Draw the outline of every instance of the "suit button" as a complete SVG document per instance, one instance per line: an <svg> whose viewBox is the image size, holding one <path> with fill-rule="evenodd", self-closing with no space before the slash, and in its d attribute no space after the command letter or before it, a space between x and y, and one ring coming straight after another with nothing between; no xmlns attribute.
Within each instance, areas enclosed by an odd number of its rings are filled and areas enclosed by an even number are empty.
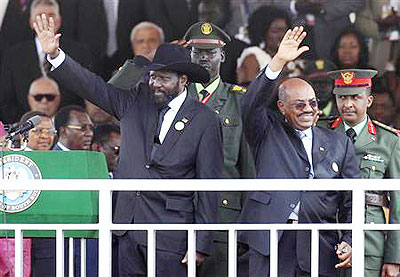
<svg viewBox="0 0 400 277"><path fill-rule="evenodd" d="M149 169L150 167L149 163L148 165L147 163L145 166L146 169Z"/></svg>
<svg viewBox="0 0 400 277"><path fill-rule="evenodd" d="M227 199L223 199L222 204L225 206L229 205L228 204L228 200Z"/></svg>
<svg viewBox="0 0 400 277"><path fill-rule="evenodd" d="M310 168L309 166L306 166L305 169L306 172L309 172Z"/></svg>
<svg viewBox="0 0 400 277"><path fill-rule="evenodd" d="M295 204L290 204L290 208L294 209L296 206Z"/></svg>
<svg viewBox="0 0 400 277"><path fill-rule="evenodd" d="M136 196L140 197L141 194L138 190L136 193Z"/></svg>

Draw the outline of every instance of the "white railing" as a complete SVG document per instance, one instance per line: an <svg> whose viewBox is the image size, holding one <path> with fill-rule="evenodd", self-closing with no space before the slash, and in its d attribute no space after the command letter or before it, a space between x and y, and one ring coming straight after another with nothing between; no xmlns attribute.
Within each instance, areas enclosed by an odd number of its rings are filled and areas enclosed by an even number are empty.
<svg viewBox="0 0 400 277"><path fill-rule="evenodd" d="M57 257L56 268L57 276L63 276L63 257L64 253L63 232L69 230L99 230L99 276L111 276L111 230L147 230L148 238L148 276L155 276L155 230L188 230L188 277L195 277L195 242L196 230L227 230L229 234L229 277L236 276L236 235L238 230L271 230L271 246L270 263L271 277L277 276L278 247L277 230L312 230L311 262L312 277L318 277L318 230L352 230L353 262L352 260L353 274L362 274L364 266L364 230L399 230L400 226L396 224L364 224L364 190L396 190L400 188L396 180L385 179L381 180L349 179L307 179L285 180L273 179L239 180L226 179L222 180L98 180L83 180L44 180L12 181L0 180L0 190L67 190L82 191L95 190L99 191L99 223L93 224L0 224L0 229L7 230L15 230L15 276L22 276L22 230L56 230L56 253ZM353 191L353 204L352 208L353 220L352 224L205 224L112 224L111 217L111 191L125 191L131 190L152 191L247 191L272 190L283 191L318 190Z"/></svg>

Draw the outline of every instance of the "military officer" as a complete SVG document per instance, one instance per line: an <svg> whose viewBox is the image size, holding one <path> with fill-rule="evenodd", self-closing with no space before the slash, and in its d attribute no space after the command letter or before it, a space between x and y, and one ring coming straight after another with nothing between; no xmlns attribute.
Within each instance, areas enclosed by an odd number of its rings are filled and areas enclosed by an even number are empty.
<svg viewBox="0 0 400 277"><path fill-rule="evenodd" d="M378 72L374 70L347 69L327 72L329 76L334 79L335 85L333 92L335 96L340 117L334 120L329 128L344 132L350 137L354 144L356 156L360 164L361 177L374 179L389 178L400 178L400 146L398 130L392 128L370 118L367 113L368 108L372 106L373 100L371 93L372 83L371 79ZM395 276L399 273L400 255L400 231L365 231L365 277ZM389 208L389 223L399 223L398 211L399 191L366 191L365 196L366 207L365 216L366 223L386 223L384 209ZM350 269L344 275L351 275Z"/></svg>
<svg viewBox="0 0 400 277"><path fill-rule="evenodd" d="M198 83L193 83L188 86L188 92L190 96L197 99L212 109L219 115L222 124L224 156L224 174L226 178L251 178L255 177L255 169L251 151L242 131L242 126L240 104L241 98L246 92L246 88L236 85L225 83L220 76L220 71L221 65L225 60L224 46L231 41L229 36L215 24L207 22L197 22L188 28L184 38L191 51L191 60L207 69L210 75L210 81L204 84ZM227 232L214 232L214 252L205 261L199 270L199 276L216 276L220 277L227 276L227 258L228 254L227 241ZM218 215L219 217L219 223L232 223L236 221L240 213L245 197L245 192L222 192L220 202Z"/></svg>

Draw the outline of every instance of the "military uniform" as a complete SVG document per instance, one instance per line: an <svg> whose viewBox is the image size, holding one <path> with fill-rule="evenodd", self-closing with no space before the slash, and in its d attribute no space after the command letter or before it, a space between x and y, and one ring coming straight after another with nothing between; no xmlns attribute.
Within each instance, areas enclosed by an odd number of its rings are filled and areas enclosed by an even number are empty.
<svg viewBox="0 0 400 277"><path fill-rule="evenodd" d="M372 179L393 178L400 178L400 146L399 131L376 121L371 120L367 114L367 118L352 127L357 133L354 140L354 144L356 156L360 164L360 169L362 178ZM365 277L380 277L383 263L400 264L400 231L365 231ZM365 213L365 222L379 224L388 223L399 223L398 205L400 198L399 191L367 191L365 195L366 208ZM347 80L344 85L340 80L336 85L334 94L343 95L352 95L361 93L362 85L375 74L371 76L365 75L361 70L354 70L355 74L352 78L363 79L362 83L355 81ZM343 122L340 116L330 124L330 128L342 132L347 131L350 127ZM344 75L340 77L337 73L341 71L335 71L328 74L336 80L347 77ZM351 270L345 270L343 276L351 276ZM385 218L385 210L389 210L389 219ZM353 82L355 87L351 87Z"/></svg>
<svg viewBox="0 0 400 277"><path fill-rule="evenodd" d="M234 85L223 82L218 75L212 82L205 87L198 83L189 85L188 92L190 97L196 98L216 112L221 120L223 137L224 163L224 176L227 178L255 178L255 168L252 153L244 135L241 117L241 98L246 93L247 89L238 85ZM223 47L231 38L217 26L211 23L203 22L198 22L189 27L184 37L190 46L201 49L211 49ZM214 240L213 251L210 257L207 257L203 264L198 271L198 276L210 276L221 277L228 276L227 272L228 264L228 249L227 244L228 240L228 236L227 232L217 230L214 234ZM221 192L218 213L218 223L232 223L236 222L241 211L246 196L246 192ZM238 262L243 262L240 258Z"/></svg>

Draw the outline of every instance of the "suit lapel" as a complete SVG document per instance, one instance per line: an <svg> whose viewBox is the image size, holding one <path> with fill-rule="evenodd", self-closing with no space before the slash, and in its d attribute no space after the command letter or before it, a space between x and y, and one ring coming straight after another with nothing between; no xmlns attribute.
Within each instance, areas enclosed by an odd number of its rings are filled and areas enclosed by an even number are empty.
<svg viewBox="0 0 400 277"><path fill-rule="evenodd" d="M324 159L327 153L328 137L322 132L321 132L319 128L315 127L313 129L313 136L312 151L312 155L314 170L316 165Z"/></svg>
<svg viewBox="0 0 400 277"><path fill-rule="evenodd" d="M294 145L293 145L297 152L300 157L301 158L309 163L306 151L302 142L298 134L293 127L292 127L285 121L283 117L279 117L281 118L279 119L283 121L283 125L285 129L289 136L293 137L293 139L291 140Z"/></svg>
<svg viewBox="0 0 400 277"><path fill-rule="evenodd" d="M195 114L196 108L192 101L195 101L187 97L175 117L173 122L170 127L163 142L157 150L154 155L154 159L161 160L164 156L168 154L168 153L175 144L182 134L190 124ZM175 127L178 121L180 125L184 126L184 128L180 130L180 126L177 128Z"/></svg>

